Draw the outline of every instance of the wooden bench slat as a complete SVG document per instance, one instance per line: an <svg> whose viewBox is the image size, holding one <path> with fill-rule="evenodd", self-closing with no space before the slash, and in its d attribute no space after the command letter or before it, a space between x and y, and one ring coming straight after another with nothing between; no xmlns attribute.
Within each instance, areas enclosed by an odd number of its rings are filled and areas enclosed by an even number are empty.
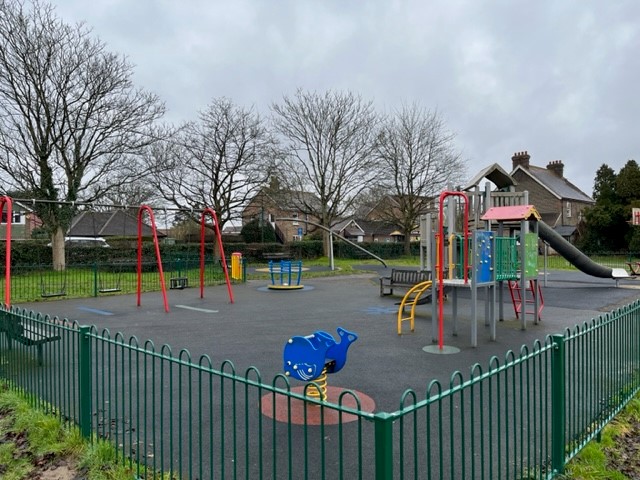
<svg viewBox="0 0 640 480"><path fill-rule="evenodd" d="M263 253L262 256L265 260L285 260L290 258L291 257L290 253L286 252L271 252L269 253Z"/></svg>

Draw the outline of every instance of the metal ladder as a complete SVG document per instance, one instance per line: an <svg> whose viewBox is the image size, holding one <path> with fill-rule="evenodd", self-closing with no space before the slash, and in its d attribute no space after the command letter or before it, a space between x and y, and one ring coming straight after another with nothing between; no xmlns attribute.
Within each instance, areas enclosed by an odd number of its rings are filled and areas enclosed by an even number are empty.
<svg viewBox="0 0 640 480"><path fill-rule="evenodd" d="M509 289L516 317L516 319L520 319L520 315L523 311L523 302L525 306L524 315L529 314L533 315L535 312L531 310L527 311L526 309L526 305L534 305L536 293L534 286L534 280L528 280L528 286L524 294L524 303L519 280L508 280ZM538 311L537 313L538 319L541 319L541 314L544 307L544 300L540 284L538 283L537 296L538 294ZM530 295L526 293L530 291Z"/></svg>

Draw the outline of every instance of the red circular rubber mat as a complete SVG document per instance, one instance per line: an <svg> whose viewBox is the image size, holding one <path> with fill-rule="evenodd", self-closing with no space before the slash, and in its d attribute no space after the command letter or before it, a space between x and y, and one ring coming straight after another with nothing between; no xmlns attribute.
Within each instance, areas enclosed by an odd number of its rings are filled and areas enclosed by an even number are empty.
<svg viewBox="0 0 640 480"><path fill-rule="evenodd" d="M357 420L359 416L348 413L342 413L332 408L323 408L316 404L281 394L268 393L262 397L262 414L270 418L275 418L276 421L298 425L333 425L352 422ZM342 392L349 390L357 396L360 402L359 410L366 412L373 412L375 408L375 402L370 396L358 391L337 387L327 386L327 402L353 409L358 409L356 401L353 395L347 394L342 397L342 404L339 403ZM293 387L290 391L304 395L305 386Z"/></svg>

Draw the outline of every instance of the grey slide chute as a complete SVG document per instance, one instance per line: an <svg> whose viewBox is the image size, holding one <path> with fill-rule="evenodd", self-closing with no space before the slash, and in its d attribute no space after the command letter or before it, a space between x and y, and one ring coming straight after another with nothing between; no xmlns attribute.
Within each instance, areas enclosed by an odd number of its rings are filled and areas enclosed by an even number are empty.
<svg viewBox="0 0 640 480"><path fill-rule="evenodd" d="M604 278L613 278L626 276L626 272L622 269L615 269L601 265L593 261L578 249L556 232L552 228L542 221L538 221L538 231L539 237L550 245L554 250L582 272L595 277Z"/></svg>

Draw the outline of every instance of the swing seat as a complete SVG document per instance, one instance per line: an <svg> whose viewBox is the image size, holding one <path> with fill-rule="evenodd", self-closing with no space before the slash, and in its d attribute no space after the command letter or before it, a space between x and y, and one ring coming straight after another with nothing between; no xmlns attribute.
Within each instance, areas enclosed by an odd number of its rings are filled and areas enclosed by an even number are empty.
<svg viewBox="0 0 640 480"><path fill-rule="evenodd" d="M188 278L186 277L176 277L170 279L170 289L183 289L188 287Z"/></svg>
<svg viewBox="0 0 640 480"><path fill-rule="evenodd" d="M121 285L124 270L129 266L128 261L116 260L108 265L111 267L108 271L115 274L115 278L105 278L106 274L99 269L97 274L98 278L98 284L97 293L114 293L123 291Z"/></svg>
<svg viewBox="0 0 640 480"><path fill-rule="evenodd" d="M41 298L50 298L57 297L66 296L66 271L63 278L63 282L54 282L46 281L41 277Z"/></svg>
<svg viewBox="0 0 640 480"><path fill-rule="evenodd" d="M40 277L40 293L42 298L49 298L66 296L67 276L66 270L55 273L55 278L49 278L41 272Z"/></svg>
<svg viewBox="0 0 640 480"><path fill-rule="evenodd" d="M41 291L41 297L44 298L50 298L55 297L66 296L66 291L50 292Z"/></svg>

